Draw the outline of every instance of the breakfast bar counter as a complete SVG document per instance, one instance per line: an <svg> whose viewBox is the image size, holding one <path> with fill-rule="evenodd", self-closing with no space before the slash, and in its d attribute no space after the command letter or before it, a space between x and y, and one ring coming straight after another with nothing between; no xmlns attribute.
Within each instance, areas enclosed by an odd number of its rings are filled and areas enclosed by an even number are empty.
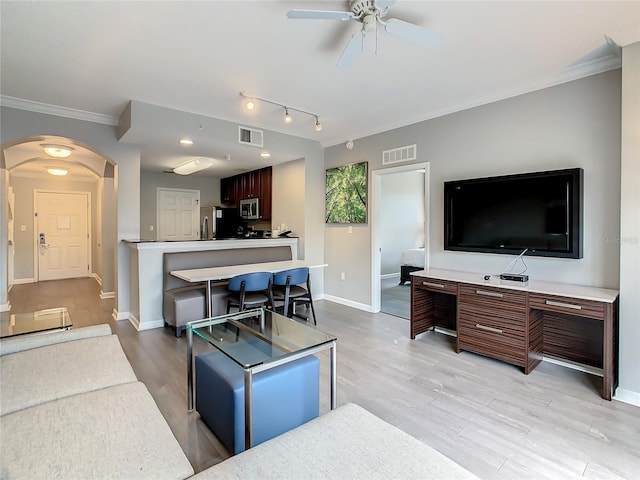
<svg viewBox="0 0 640 480"><path fill-rule="evenodd" d="M137 330L145 330L164 326L163 307L163 257L165 253L174 252L181 252L275 247L288 246L291 250L291 259L298 259L298 238L288 238L251 238L187 241L168 241L124 240L129 246L130 258L129 265L130 287L130 310L128 318Z"/></svg>

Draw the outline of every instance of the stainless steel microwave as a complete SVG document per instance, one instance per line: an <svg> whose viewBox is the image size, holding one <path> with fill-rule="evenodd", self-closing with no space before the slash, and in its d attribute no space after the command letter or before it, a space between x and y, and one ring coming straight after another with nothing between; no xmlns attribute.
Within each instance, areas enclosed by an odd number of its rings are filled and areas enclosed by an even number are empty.
<svg viewBox="0 0 640 480"><path fill-rule="evenodd" d="M249 220L256 220L260 219L259 198L252 198L240 200L240 215L242 219Z"/></svg>

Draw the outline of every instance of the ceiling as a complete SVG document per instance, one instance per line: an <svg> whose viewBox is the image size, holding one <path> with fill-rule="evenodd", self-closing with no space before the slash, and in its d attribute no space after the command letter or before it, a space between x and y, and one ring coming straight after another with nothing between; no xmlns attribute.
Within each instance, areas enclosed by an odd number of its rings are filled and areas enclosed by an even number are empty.
<svg viewBox="0 0 640 480"><path fill-rule="evenodd" d="M355 62L345 70L336 69L336 63L350 36L360 28L355 21L288 19L286 13L293 8L335 10L348 10L347 1L129 1L33 2L1 0L0 5L1 33L0 94L3 105L42 111L50 108L60 114L114 125L128 102L133 100L194 114L194 118L209 117L314 140L328 146L607 70L620 66L620 59L605 38L637 38L640 31L640 1L438 2L397 0L386 18L399 18L439 32L443 41L436 48L424 48L380 30L376 56L374 36L368 34ZM258 168L264 164L253 147L223 146L204 141L191 151L177 144L181 131L173 135L148 129L135 138L141 145L141 169L160 172L178 166L194 154L218 157L230 154L233 160L202 172L206 175L225 176L238 170ZM324 128L316 133L313 116L292 111L293 124L283 123L283 108L261 101L252 115L243 110L240 91L318 115ZM270 164L291 160L285 151L271 157ZM20 158L19 146L13 153Z"/></svg>

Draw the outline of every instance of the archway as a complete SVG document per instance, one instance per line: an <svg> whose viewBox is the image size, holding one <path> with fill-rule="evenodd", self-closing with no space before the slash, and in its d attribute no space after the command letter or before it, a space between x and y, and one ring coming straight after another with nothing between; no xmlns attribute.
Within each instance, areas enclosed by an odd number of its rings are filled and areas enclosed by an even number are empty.
<svg viewBox="0 0 640 480"><path fill-rule="evenodd" d="M9 288L16 283L29 283L37 280L35 252L37 248L34 227L34 190L39 189L62 191L89 190L93 195L91 234L91 274L101 286L101 298L113 297L117 291L117 231L116 164L108 157L89 145L67 137L43 135L22 138L2 144L1 168L3 189L6 193L6 199L0 199L7 207L6 222L4 214L1 230L6 230L7 243L2 253L6 255L0 282L0 310L10 309L7 299ZM43 149L51 145L72 152L67 158L49 156ZM67 170L67 176L54 178L46 172L51 167Z"/></svg>

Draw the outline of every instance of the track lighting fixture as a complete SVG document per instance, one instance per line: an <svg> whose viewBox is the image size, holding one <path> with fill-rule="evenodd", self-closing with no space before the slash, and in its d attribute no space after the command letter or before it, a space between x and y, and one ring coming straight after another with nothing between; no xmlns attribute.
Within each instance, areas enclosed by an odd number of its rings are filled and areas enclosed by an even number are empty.
<svg viewBox="0 0 640 480"><path fill-rule="evenodd" d="M243 103L245 110L250 111L255 111L257 108L257 100L281 107L285 110L284 121L285 123L289 124L293 122L293 118L290 111L294 111L306 114L315 118L315 122L314 127L315 131L320 132L323 128L318 115L307 111L295 108L270 100L246 94L247 93L240 91L239 95L245 99Z"/></svg>
<svg viewBox="0 0 640 480"><path fill-rule="evenodd" d="M287 107L285 107L284 106L285 110L284 122L288 124L292 123L293 120L291 116Z"/></svg>

